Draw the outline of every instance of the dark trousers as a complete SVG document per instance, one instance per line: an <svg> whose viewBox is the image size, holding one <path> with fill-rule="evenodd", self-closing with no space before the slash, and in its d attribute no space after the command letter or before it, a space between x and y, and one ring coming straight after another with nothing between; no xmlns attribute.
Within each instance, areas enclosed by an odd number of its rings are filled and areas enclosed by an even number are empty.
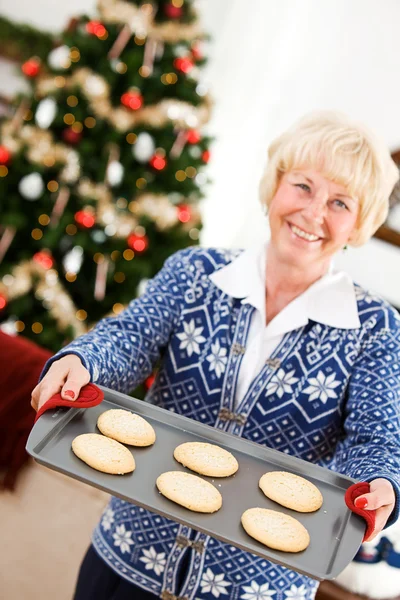
<svg viewBox="0 0 400 600"><path fill-rule="evenodd" d="M122 578L109 567L98 555L92 546L90 546L83 560L78 577L74 600L155 600L157 596L149 592L143 590L132 583Z"/></svg>

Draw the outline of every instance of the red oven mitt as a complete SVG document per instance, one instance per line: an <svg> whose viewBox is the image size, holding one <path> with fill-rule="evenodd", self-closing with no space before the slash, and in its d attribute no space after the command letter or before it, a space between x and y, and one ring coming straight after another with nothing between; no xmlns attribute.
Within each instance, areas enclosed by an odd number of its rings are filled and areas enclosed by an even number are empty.
<svg viewBox="0 0 400 600"><path fill-rule="evenodd" d="M36 415L35 422L46 411L53 408L61 406L66 406L70 408L88 408L100 404L104 397L104 393L95 385L90 383L81 388L79 396L75 401L65 400L62 398L60 393L53 395L39 410Z"/></svg>
<svg viewBox="0 0 400 600"><path fill-rule="evenodd" d="M365 510L356 506L355 503L356 498L364 494L369 493L370 489L369 483L365 482L359 482L354 484L348 488L345 494L345 500L346 504L351 511L363 517L367 523L367 527L366 531L364 535L363 542L370 536L374 529L375 525L375 510Z"/></svg>

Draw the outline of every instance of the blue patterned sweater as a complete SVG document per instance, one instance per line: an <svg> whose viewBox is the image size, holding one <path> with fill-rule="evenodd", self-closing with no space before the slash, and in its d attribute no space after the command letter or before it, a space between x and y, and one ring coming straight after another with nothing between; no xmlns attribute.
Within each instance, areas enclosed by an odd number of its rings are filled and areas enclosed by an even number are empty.
<svg viewBox="0 0 400 600"><path fill-rule="evenodd" d="M235 390L242 354L235 352L237 345L245 345L253 307L225 294L209 280L209 275L229 263L241 252L194 247L179 251L168 259L159 274L147 284L146 292L118 316L102 319L92 331L76 340L60 352L46 365L68 353L76 353L91 374L92 381L124 393L130 392L152 372L153 365L161 357L161 367L146 400L220 429L361 480L385 477L392 482L398 499L400 490L400 320L396 311L387 303L355 286L361 327L357 329L339 329L311 321L305 326L285 334L272 356L255 378L238 406L234 405ZM107 564L129 581L164 598L172 594L181 598L207 600L223 597L247 600L312 600L319 584L314 580L113 497L93 535L94 547ZM222 407L236 412L240 419L227 421L219 417ZM398 500L389 522L398 518Z"/></svg>

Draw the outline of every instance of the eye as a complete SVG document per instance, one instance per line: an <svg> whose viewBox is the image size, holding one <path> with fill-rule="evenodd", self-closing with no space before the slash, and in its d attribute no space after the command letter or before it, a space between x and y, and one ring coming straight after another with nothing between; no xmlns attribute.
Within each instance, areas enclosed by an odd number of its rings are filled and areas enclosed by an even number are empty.
<svg viewBox="0 0 400 600"><path fill-rule="evenodd" d="M348 208L346 204L341 200L337 199L334 200L335 205L342 209L344 209L348 210Z"/></svg>
<svg viewBox="0 0 400 600"><path fill-rule="evenodd" d="M297 187L299 187L305 191L310 192L311 192L311 187L304 183L299 183L294 185Z"/></svg>

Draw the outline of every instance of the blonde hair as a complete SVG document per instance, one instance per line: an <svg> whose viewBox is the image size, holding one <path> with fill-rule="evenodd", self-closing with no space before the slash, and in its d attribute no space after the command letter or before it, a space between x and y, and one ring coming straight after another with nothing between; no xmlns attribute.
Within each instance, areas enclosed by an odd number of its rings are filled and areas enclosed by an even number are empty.
<svg viewBox="0 0 400 600"><path fill-rule="evenodd" d="M373 134L360 124L352 122L343 114L332 111L312 112L302 118L270 144L268 151L268 161L260 182L259 190L261 203L268 207L277 190L282 174L297 168L315 168L328 179L344 186L352 197L359 199L360 207L356 228L349 241L352 246L359 246L366 242L386 219L389 206L388 200L394 186L399 178L399 171L386 146Z"/></svg>

